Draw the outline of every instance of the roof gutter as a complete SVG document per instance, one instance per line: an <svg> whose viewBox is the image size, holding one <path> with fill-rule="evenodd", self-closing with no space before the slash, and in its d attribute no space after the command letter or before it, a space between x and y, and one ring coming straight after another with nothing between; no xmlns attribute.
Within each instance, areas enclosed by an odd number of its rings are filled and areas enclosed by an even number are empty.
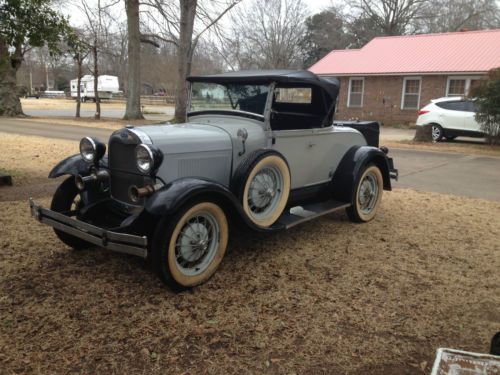
<svg viewBox="0 0 500 375"><path fill-rule="evenodd" d="M474 75L486 75L489 71L462 71L460 72L413 72L381 73L326 73L316 74L321 77L353 77L357 76L361 77L372 76L425 76L454 75L458 76L461 75L465 75L469 76Z"/></svg>

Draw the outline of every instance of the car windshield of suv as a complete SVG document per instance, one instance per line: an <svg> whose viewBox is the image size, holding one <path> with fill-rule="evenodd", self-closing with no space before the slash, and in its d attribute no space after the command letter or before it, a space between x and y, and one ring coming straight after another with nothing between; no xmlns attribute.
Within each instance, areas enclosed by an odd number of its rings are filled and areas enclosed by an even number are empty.
<svg viewBox="0 0 500 375"><path fill-rule="evenodd" d="M234 111L240 111L263 115L269 89L267 85L228 84L209 83L201 82L193 82L191 88L191 97L190 112L199 111L213 110Z"/></svg>

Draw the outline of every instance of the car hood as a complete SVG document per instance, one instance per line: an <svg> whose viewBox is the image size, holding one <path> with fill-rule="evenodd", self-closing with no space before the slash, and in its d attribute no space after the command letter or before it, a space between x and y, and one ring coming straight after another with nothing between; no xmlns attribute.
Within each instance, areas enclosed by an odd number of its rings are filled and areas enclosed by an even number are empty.
<svg viewBox="0 0 500 375"><path fill-rule="evenodd" d="M225 131L219 127L203 124L187 123L181 124L153 125L133 128L138 133L143 133L147 135L153 144L165 154L173 154L195 152L200 152L224 150L228 150L232 149L232 144L230 135Z"/></svg>

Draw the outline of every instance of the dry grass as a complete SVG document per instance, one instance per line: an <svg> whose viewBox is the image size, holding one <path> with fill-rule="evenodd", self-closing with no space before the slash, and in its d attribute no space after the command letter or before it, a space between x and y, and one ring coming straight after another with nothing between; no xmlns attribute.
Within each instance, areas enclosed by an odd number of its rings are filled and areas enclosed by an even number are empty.
<svg viewBox="0 0 500 375"><path fill-rule="evenodd" d="M390 148L408 149L426 151L449 152L461 153L473 155L500 156L500 146L493 146L478 142L462 142L458 141L433 143L417 142L410 140L404 140L398 141L381 139L381 144Z"/></svg>
<svg viewBox="0 0 500 375"><path fill-rule="evenodd" d="M114 373L119 374L186 373L355 374L427 374L436 348L442 346L485 352L488 341L500 324L499 266L500 203L400 190L384 195L383 205L375 221L361 225L350 224L344 215L331 215L286 232L272 235L233 233L230 250L217 273L208 283L189 292L175 294L164 288L141 260L96 249L80 252L71 251L59 242L48 227L33 223L28 214L27 201L0 203L1 252L0 257L0 366L5 373Z"/></svg>
<svg viewBox="0 0 500 375"><path fill-rule="evenodd" d="M500 325L500 274L500 203L400 189L385 195L376 221L361 225L350 224L344 214L329 215L286 232L274 234L232 233L229 252L217 273L208 283L189 292L174 294L163 286L140 259L93 249L81 252L72 251L59 242L50 228L36 223L28 216L27 192L31 195L34 184L43 184L49 169L62 157L76 152L77 142L1 134L0 165L17 172L14 188L0 188L0 318L0 368L2 373L33 373L186 374L203 373L336 374L428 374L436 348L443 346L483 352L488 351L488 341ZM23 191L10 199L4 199L6 191ZM42 202L48 206L50 198L43 198ZM38 194L47 197L47 190Z"/></svg>
<svg viewBox="0 0 500 375"><path fill-rule="evenodd" d="M7 172L13 176L16 185L30 185L43 182L46 182L49 170L64 158L79 153L78 142L72 141L45 138L33 136L18 135L5 133L0 133L0 169Z"/></svg>
<svg viewBox="0 0 500 375"><path fill-rule="evenodd" d="M55 188L58 182L47 178L49 171L63 159L79 152L78 141L71 141L45 138L41 137L10 134L0 132L0 172L7 174L12 176L14 187L0 187L0 202L27 199L30 197L37 197L51 195Z"/></svg>

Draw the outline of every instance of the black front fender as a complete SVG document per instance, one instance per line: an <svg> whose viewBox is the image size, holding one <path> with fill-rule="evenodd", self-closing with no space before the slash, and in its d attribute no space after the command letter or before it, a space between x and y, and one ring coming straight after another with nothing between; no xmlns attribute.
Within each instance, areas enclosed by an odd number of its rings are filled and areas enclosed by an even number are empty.
<svg viewBox="0 0 500 375"><path fill-rule="evenodd" d="M384 190L392 190L390 178L390 167L388 157L383 151L378 148L369 146L352 146L344 156L338 166L334 174L332 181L333 187L332 187L334 199L346 202L351 202L354 192L357 180L366 165L372 163L378 166L383 176Z"/></svg>
<svg viewBox="0 0 500 375"><path fill-rule="evenodd" d="M219 203L229 216L237 215L247 226L255 230L266 231L271 229L263 229L256 226L249 220L243 209L241 204L231 191L225 186L215 181L202 178L185 177L174 181L164 186L147 199L143 210L149 214L155 216L173 215L189 201L197 199L205 199Z"/></svg>
<svg viewBox="0 0 500 375"><path fill-rule="evenodd" d="M85 162L82 158L80 154L76 154L65 159L59 162L50 172L48 176L50 178L56 178L63 175L69 175L86 174L89 170L89 164Z"/></svg>
<svg viewBox="0 0 500 375"><path fill-rule="evenodd" d="M75 176L79 174L86 175L89 173L91 166L83 160L80 154L76 154L65 159L59 162L50 172L48 176L50 178L56 178L63 175L71 175ZM107 167L107 155L99 161L99 167Z"/></svg>

